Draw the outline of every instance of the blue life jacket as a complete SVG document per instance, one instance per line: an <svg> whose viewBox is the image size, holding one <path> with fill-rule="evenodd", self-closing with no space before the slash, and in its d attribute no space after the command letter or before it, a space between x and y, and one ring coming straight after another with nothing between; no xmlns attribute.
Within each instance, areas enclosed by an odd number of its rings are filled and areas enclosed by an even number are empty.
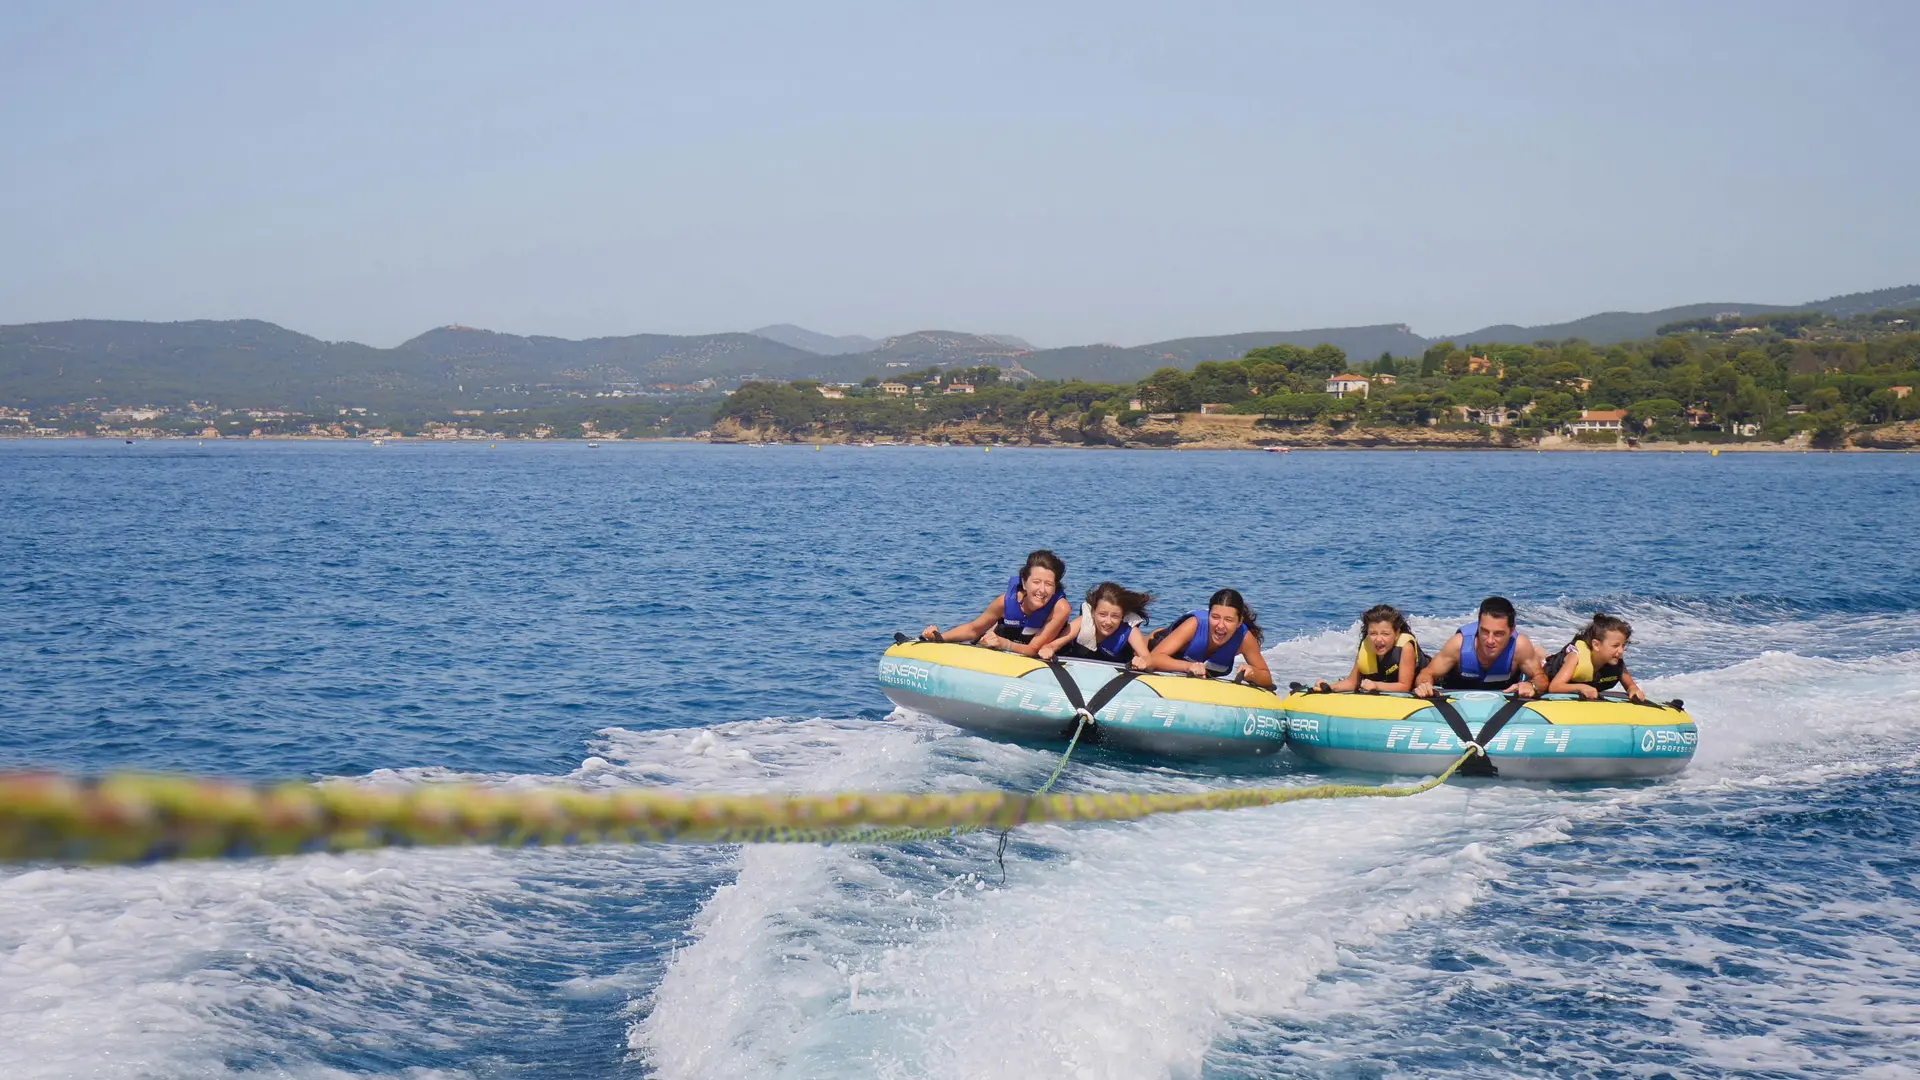
<svg viewBox="0 0 1920 1080"><path fill-rule="evenodd" d="M1124 620L1113 634L1097 643L1094 650L1104 657L1115 660L1125 660L1130 649L1129 642L1134 625Z"/></svg>
<svg viewBox="0 0 1920 1080"><path fill-rule="evenodd" d="M1238 626L1226 643L1209 655L1206 651L1209 638L1209 609L1199 609L1189 613L1169 627L1169 632L1191 617L1197 624L1193 637L1179 656L1183 659L1190 662L1204 662L1210 675L1222 675L1232 672L1234 659L1238 654L1248 632L1244 623Z"/></svg>
<svg viewBox="0 0 1920 1080"><path fill-rule="evenodd" d="M1519 675L1514 666L1515 649L1519 635L1516 628L1502 652L1487 669L1483 670L1475 647L1478 625L1477 620L1458 629L1462 639L1459 666L1443 678L1443 689L1506 689L1519 681Z"/></svg>
<svg viewBox="0 0 1920 1080"><path fill-rule="evenodd" d="M1073 643L1086 658L1099 659L1111 662L1124 662L1129 659L1131 634L1144 620L1144 616L1136 612L1127 612L1114 632L1103 640L1095 640L1097 630L1091 604L1083 604L1080 617L1080 630Z"/></svg>
<svg viewBox="0 0 1920 1080"><path fill-rule="evenodd" d="M1019 640L1023 642L1030 641L1048 622L1056 605L1065 601L1065 596L1057 591L1052 599L1038 611L1030 613L1025 612L1018 599L1021 586L1020 578L1017 572L1011 579L1004 595L1004 612L996 631L1001 637Z"/></svg>

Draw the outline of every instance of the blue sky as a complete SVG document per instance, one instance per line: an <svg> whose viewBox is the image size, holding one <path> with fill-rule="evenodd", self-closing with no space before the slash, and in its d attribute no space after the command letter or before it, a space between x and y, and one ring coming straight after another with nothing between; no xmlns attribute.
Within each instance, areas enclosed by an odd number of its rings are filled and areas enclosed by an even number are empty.
<svg viewBox="0 0 1920 1080"><path fill-rule="evenodd" d="M934 327L1020 334L1045 345L1391 322L1433 334L1699 301L1795 302L1920 279L1920 5L1905 3L1309 4L694 4L566 3L52 4L14 0L0 13L0 320L262 318L317 336L389 345L446 322L568 337L741 330L776 321L873 336Z"/></svg>

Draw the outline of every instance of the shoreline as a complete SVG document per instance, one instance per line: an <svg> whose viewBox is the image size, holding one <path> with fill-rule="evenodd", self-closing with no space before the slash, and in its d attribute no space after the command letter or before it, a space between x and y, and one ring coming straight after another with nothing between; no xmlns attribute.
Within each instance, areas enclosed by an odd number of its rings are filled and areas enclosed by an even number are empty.
<svg viewBox="0 0 1920 1080"><path fill-rule="evenodd" d="M873 441L872 446L846 439L796 440L705 439L681 436L578 439L549 438L449 439L383 436L385 444L456 446L486 442L491 449L502 443L518 445L607 445L680 444L745 447L845 447L857 449L970 449L1287 453L1390 452L1539 453L1637 453L1670 454L1766 453L1803 454L1861 453L1911 454L1914 447L1849 445L1824 449L1804 444L1743 442L1729 443L1646 442L1639 445L1566 443L1505 445L1474 441L1390 442L1369 443L1338 441L1257 444L1207 440L1167 445L1145 443L1093 444L1049 440L996 442ZM372 444L373 438L290 435L205 438L197 436L56 436L0 434L0 442L183 443L187 442Z"/></svg>

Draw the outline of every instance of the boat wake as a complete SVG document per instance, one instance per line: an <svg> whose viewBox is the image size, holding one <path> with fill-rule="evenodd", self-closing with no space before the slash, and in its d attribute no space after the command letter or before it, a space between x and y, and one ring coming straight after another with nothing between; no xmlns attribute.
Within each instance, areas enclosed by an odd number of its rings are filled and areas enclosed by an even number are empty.
<svg viewBox="0 0 1920 1080"><path fill-rule="evenodd" d="M1920 1044L1912 832L1920 820L1920 617L1883 611L1807 613L1742 624L1690 607L1648 602L1635 609L1635 667L1654 695L1686 699L1703 744L1687 774L1654 785L1456 783L1413 800L1347 801L1016 832L1001 882L990 834L902 846L631 847L556 851L415 851L103 870L34 870L0 877L0 1065L7 1076L416 1075L419 1061L468 1061L476 1075L519 1062L602 1074L635 1065L667 1077L848 1074L1141 1076L1546 1072L1549 1053L1589 1068L1628 1061L1681 1074L1754 1067L1787 1076L1894 1075ZM382 772L366 781L661 786L700 791L1033 788L1052 770L1058 751L990 742L902 711L886 719L772 718L693 729L600 731L571 775L474 777L435 769ZM1166 768L1083 750L1060 783L1068 791L1181 791L1315 779L1290 761L1238 772ZM1273 645L1268 658L1281 679L1344 672L1358 628L1336 628ZM1585 604L1522 611L1524 629L1556 645L1584 618ZM1464 619L1416 619L1424 642ZM1881 648L1820 650L1867 634Z"/></svg>
<svg viewBox="0 0 1920 1080"><path fill-rule="evenodd" d="M1667 624L1658 607L1636 610L1650 691L1685 698L1702 726L1703 748L1690 773L1664 784L1566 786L1459 784L1412 801L1300 805L1091 828L1029 828L1005 888L980 880L981 845L962 843L900 851L748 849L737 882L712 900L653 996L637 1004L631 1046L664 1075L793 1074L861 1070L887 1075L975 1076L1028 1071L1100 1077L1270 1072L1276 1053L1302 1032L1274 1025L1274 1017L1400 1001L1407 976L1357 978L1380 955L1432 956L1439 933L1420 929L1445 915L1448 940L1519 886L1620 896L1617 855L1604 844L1569 860L1575 837L1617 832L1626 837L1659 820L1690 866L1722 854L1717 844L1695 846L1684 823L1713 802L1759 803L1896 773L1920 752L1920 651L1841 660L1765 648L1756 658L1709 669L1688 665L1725 654L1728 640L1787 647L1812 636L1803 625L1733 626L1685 610ZM1276 672L1342 672L1358 628L1281 643L1268 652ZM1102 762L1070 773L1083 789L1159 789L1195 782L1192 776ZM1579 981L1576 941L1594 936L1584 923L1543 933L1560 979ZM1713 1067L1738 1050L1703 1037L1652 1056L1689 1067ZM1584 619L1573 609L1527 613L1536 636L1557 645ZM1010 776L1019 760L1046 754L947 736ZM1868 1059L1807 1052L1804 1074L1837 1074ZM1379 1040L1372 1026L1355 1026L1346 1040L1327 1034L1322 1059ZM1438 639L1458 620L1417 620L1422 637ZM1704 1014L1730 1004L1694 988ZM1674 939L1650 941L1654 969Z"/></svg>

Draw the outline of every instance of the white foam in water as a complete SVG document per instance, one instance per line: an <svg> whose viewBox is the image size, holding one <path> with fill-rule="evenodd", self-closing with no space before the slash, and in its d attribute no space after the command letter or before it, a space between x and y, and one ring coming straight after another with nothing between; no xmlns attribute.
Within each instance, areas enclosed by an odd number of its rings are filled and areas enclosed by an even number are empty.
<svg viewBox="0 0 1920 1080"><path fill-rule="evenodd" d="M1243 1019L1305 1008L1309 990L1352 949L1404 932L1426 937L1509 873L1515 856L1552 846L1587 824L1635 813L1635 807L1736 787L1817 783L1911 758L1920 743L1920 652L1834 662L1777 652L1725 667L1643 680L1655 696L1683 696L1702 727L1703 750L1688 775L1663 784L1580 791L1534 784L1444 789L1413 800L1309 804L1109 826L1023 829L1027 851L1012 860L1008 887L983 888L969 876L990 856L986 838L912 855L801 848L750 850L737 883L718 893L630 1033L637 1055L665 1076L873 1074L908 1076L1066 1075L1147 1077L1197 1075L1210 1048ZM1332 630L1275 646L1268 655L1281 679L1344 674L1358 633ZM1729 643L1801 639L1800 627L1732 627L1689 613L1677 620L1680 655L1726 658ZM1766 1058L1774 1047L1699 1040L1700 1066ZM1173 780L1085 767L1074 774L1082 785L1147 788ZM1658 609L1634 611L1641 654L1664 650L1669 631ZM1564 641L1584 615L1534 613L1528 626L1542 642ZM1458 621L1421 619L1415 629L1437 643ZM1823 634L1847 633L1840 618L1824 620ZM856 768L844 780L870 787Z"/></svg>
<svg viewBox="0 0 1920 1080"><path fill-rule="evenodd" d="M421 851L126 869L40 870L0 879L0 937L7 954L0 966L0 1001L5 1003L0 1073L10 1078L78 1076L128 1077L225 1075L223 1051L271 1048L279 1039L323 1036L343 1048L379 1049L425 1025L449 1044L525 1004L486 980L442 968L428 948L514 951L489 903L518 889L513 876L538 868L517 864L529 856L485 851Z"/></svg>
<svg viewBox="0 0 1920 1080"><path fill-rule="evenodd" d="M602 895L726 879L726 849L656 846L569 851L417 850L132 868L52 869L0 876L0 1077L227 1077L229 1057L260 1057L269 1076L345 1076L303 1060L315 1046L377 1052L397 1046L455 1049L494 1028L539 1012L541 1002L495 976L496 966L548 961L566 941L564 923L584 901L554 879L588 879ZM665 781L692 788L758 790L782 786L824 761L886 761L921 741L908 725L770 720L697 731L606 734L607 746L567 780L591 786ZM559 998L627 997L645 987L625 971L585 971L551 988ZM493 782L506 786L551 783L557 778L461 775L444 769L378 771L369 783ZM463 1074L414 1069L396 1075L419 1079Z"/></svg>
<svg viewBox="0 0 1920 1080"><path fill-rule="evenodd" d="M1549 877L1551 891L1527 894L1527 918L1517 925L1454 928L1439 944L1480 957L1468 972L1436 976L1420 938L1392 942L1292 1006L1287 1033L1261 1045L1311 1061L1360 1061L1380 1071L1379 1044L1397 1047L1403 1060L1446 1054L1453 1021L1435 1001L1464 988L1503 1001L1604 1000L1618 1027L1600 1044L1550 1040L1547 1050L1529 1049L1516 1035L1556 1021L1526 1011L1479 1034L1494 1047L1495 1066L1452 1064L1445 1071L1462 1076L1507 1076L1549 1071L1665 1075L1762 1072L1771 1076L1915 1076L1920 1069L1920 986L1912 943L1920 934L1920 907L1881 886L1872 902L1828 902L1800 915L1792 927L1818 938L1811 950L1774 940L1783 903L1766 906L1759 897L1782 891L1791 910L1792 885L1770 881L1764 891L1716 869L1716 847L1672 847L1681 869L1620 871L1609 864L1613 847L1561 858L1554 845L1615 823L1648 828L1672 844L1725 805L1745 814L1789 814L1821 787L1920 766L1920 651L1840 661L1770 651L1748 661L1646 681L1651 694L1683 697L1702 727L1702 750L1686 774L1656 785L1586 792L1504 786L1502 818L1556 814L1562 828L1504 838L1492 845L1499 862ZM1572 933L1581 959L1550 963L1517 947L1516 937ZM1698 634L1695 646L1736 639L1775 642L1800 636L1798 627L1769 626ZM1592 921L1591 903L1611 900L1625 912L1618 928ZM1246 1075L1265 1075L1274 1065L1257 1051L1242 1063ZM1852 618L1833 618L1824 629L1831 634L1864 633ZM1478 811L1460 835L1498 829ZM1912 642L1911 619L1891 639ZM1301 1040L1302 1028L1315 1030L1318 1042ZM1858 867L1863 883L1876 876L1870 867Z"/></svg>
<svg viewBox="0 0 1920 1080"><path fill-rule="evenodd" d="M1102 829L1035 828L1022 838L1055 854L1048 862L1016 855L1008 888L981 888L967 873L990 865L991 836L968 844L964 855L888 875L890 861L849 848L752 849L737 883L722 890L701 919L699 941L678 955L633 1043L663 1075L808 1075L878 1068L903 1075L1162 1075L1196 1068L1226 1011L1277 1006L1333 961L1338 947L1466 905L1485 881L1488 869L1474 846L1424 851L1434 809L1402 803L1359 816L1324 805L1172 818ZM1437 804L1459 803L1464 793L1441 792Z"/></svg>
<svg viewBox="0 0 1920 1080"><path fill-rule="evenodd" d="M1920 653L1891 651L1836 662L1792 651L1814 634L1802 624L1743 626L1650 606L1634 611L1636 660L1656 697L1684 697L1702 727L1702 751L1687 774L1663 784L1577 789L1521 784L1448 787L1414 799L1313 803L1099 826L1023 828L1014 836L1004 888L993 871L991 835L895 849L860 847L637 848L547 852L417 851L127 869L38 871L0 876L0 1076L335 1076L313 1061L320 1048L427 1047L464 1062L463 1046L563 1001L632 1000L627 1045L641 1064L665 1076L1196 1076L1214 1048L1261 1018L1400 1007L1392 982L1326 978L1387 960L1356 960L1446 938L1491 888L1590 827L1725 793L1811 786L1877 770L1920 754ZM381 773L368 782L428 783L450 780L712 790L1033 787L1051 770L1054 753L990 742L902 712L891 721L767 720L695 730L606 733L569 777L470 777L435 769ZM1699 1071L1777 1057L1781 1075L1818 1073L1818 1063L1795 1064L1791 1027L1830 1009L1894 1026L1907 999L1882 972L1914 964L1909 934L1835 934L1859 993L1784 951L1762 956L1782 989L1765 1007L1783 1027L1774 1042L1745 1042L1699 1028L1699 1011L1675 1010ZM602 945L568 929L588 898L668 888L706 896L689 928L671 921L653 929L669 938L692 931L661 968L596 964ZM1068 790L1174 790L1274 782L1271 776L1156 770L1090 758L1067 771ZM1358 628L1340 628L1275 645L1268 654L1281 680L1345 674ZM1660 904L1697 887L1687 876L1619 878L1585 865L1566 868L1565 889L1638 889ZM1821 618L1820 635L1878 633L1908 649L1920 635L1879 615ZM587 958L537 993L502 976L568 948ZM1548 609L1522 613L1536 638L1556 645L1586 613ZM1430 649L1462 618L1415 620ZM1507 957L1544 986L1570 973ZM1701 1009L1716 1007L1712 979L1689 983ZM1709 956L1712 942L1678 940L1675 956ZM1911 930L1909 911L1875 914Z"/></svg>

